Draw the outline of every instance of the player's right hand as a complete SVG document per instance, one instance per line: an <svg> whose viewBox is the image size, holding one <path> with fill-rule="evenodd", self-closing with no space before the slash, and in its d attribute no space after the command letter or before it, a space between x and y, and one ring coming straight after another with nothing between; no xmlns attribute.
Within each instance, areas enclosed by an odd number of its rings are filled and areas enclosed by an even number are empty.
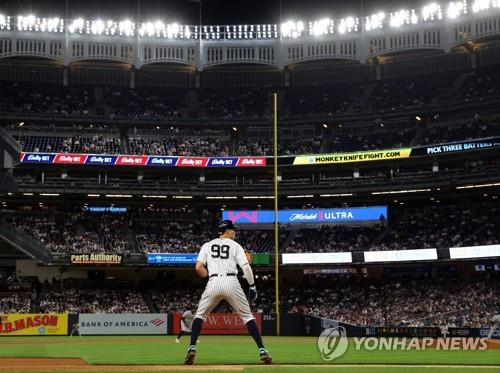
<svg viewBox="0 0 500 373"><path fill-rule="evenodd" d="M256 286L254 285L255 286L250 286L248 292L248 298L250 302L255 302L258 296L257 293Z"/></svg>

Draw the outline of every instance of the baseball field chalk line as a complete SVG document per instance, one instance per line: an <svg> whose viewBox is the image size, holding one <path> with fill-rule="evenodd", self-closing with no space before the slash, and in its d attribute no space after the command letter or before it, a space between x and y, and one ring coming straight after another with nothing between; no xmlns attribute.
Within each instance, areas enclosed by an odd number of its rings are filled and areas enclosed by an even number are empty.
<svg viewBox="0 0 500 373"><path fill-rule="evenodd" d="M87 370L90 371L123 371L124 369L128 371L177 371L181 370L200 371L216 370L231 371L242 371L246 368L257 367L260 365L195 365L191 366L181 365L91 365L81 359L37 358L0 358L0 371L12 371L19 370L42 371ZM305 365L289 364L283 365L277 364L273 364L274 367L289 368L295 367L302 368L306 367L315 368L351 368L349 367L368 368L378 367L397 368L405 367L412 368L451 368L462 369L467 368L474 369L487 369L498 368L498 366L492 365L433 365L379 364L336 364L326 365L322 364L312 365Z"/></svg>

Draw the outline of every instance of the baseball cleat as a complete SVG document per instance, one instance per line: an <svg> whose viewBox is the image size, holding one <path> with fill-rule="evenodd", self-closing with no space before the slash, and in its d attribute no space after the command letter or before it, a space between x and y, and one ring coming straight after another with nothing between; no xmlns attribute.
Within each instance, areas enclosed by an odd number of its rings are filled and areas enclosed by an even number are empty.
<svg viewBox="0 0 500 373"><path fill-rule="evenodd" d="M175 341L175 343L180 343L180 340L177 338Z"/></svg>
<svg viewBox="0 0 500 373"><path fill-rule="evenodd" d="M259 350L260 356L260 360L265 364L270 364L272 363L272 359L267 350L265 349L261 349Z"/></svg>
<svg viewBox="0 0 500 373"><path fill-rule="evenodd" d="M189 347L185 360L185 364L188 365L193 365L196 353L196 347L192 345L192 346Z"/></svg>

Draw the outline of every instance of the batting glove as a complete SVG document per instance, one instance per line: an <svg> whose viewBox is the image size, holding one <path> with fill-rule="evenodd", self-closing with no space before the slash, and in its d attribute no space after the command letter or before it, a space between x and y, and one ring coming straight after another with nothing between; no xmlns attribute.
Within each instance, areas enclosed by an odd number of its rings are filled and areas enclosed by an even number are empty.
<svg viewBox="0 0 500 373"><path fill-rule="evenodd" d="M250 302L255 302L258 296L257 293L256 286L254 285L252 286L250 286L248 292L248 298Z"/></svg>

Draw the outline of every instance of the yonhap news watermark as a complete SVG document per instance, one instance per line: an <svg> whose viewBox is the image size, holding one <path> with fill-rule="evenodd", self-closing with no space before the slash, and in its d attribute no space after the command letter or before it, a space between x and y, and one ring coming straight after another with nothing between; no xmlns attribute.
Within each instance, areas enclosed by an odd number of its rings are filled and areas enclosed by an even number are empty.
<svg viewBox="0 0 500 373"><path fill-rule="evenodd" d="M346 353L350 345L354 351L373 351L377 350L382 351L396 351L423 350L430 349L447 351L458 350L471 350L482 351L488 349L487 338L455 337L443 337L435 338L425 337L421 338L413 337L355 337L348 339L345 328L341 326L336 327L325 329L318 338L317 344L323 360L330 361L340 357Z"/></svg>

